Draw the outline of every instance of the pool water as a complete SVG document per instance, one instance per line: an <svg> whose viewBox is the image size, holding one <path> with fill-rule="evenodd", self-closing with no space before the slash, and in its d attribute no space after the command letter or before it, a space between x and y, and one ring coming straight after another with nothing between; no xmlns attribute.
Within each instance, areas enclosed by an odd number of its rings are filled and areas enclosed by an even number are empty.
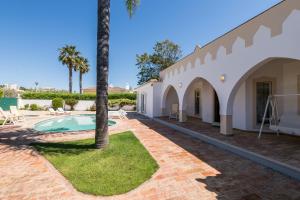
<svg viewBox="0 0 300 200"><path fill-rule="evenodd" d="M38 123L34 125L34 130L42 132L61 132L76 131L95 130L95 126L96 116L93 114L88 114L84 115L66 116L64 117L46 120ZM108 126L112 126L112 125L116 124L116 122L111 120L108 121Z"/></svg>

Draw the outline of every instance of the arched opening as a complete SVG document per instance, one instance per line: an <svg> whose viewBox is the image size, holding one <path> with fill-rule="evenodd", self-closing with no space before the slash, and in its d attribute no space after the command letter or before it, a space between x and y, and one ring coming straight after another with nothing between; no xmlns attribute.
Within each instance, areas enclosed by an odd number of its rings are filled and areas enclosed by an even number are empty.
<svg viewBox="0 0 300 200"><path fill-rule="evenodd" d="M164 93L163 98L163 110L162 112L163 116L168 116L172 114L176 114L176 112L179 113L179 100L178 95L176 90L172 85L168 86Z"/></svg>
<svg viewBox="0 0 300 200"><path fill-rule="evenodd" d="M211 84L206 80L202 78L196 78L190 83L185 91L183 99L183 104L182 108L188 119L189 118L197 118L205 122L212 123L218 127L220 123L220 105L218 96L215 90Z"/></svg>
<svg viewBox="0 0 300 200"><path fill-rule="evenodd" d="M300 93L300 61L298 60L286 58L268 58L250 69L249 71L242 76L233 89L230 95L227 108L228 108L228 112L233 114L233 127L244 130L258 130L262 122L269 95L283 94L283 97L277 99L278 116L280 116L278 123L282 123L287 120L286 123L296 127L299 126L300 116L300 96L293 96L285 97L285 95ZM268 107L266 112L267 126L272 117L272 108Z"/></svg>

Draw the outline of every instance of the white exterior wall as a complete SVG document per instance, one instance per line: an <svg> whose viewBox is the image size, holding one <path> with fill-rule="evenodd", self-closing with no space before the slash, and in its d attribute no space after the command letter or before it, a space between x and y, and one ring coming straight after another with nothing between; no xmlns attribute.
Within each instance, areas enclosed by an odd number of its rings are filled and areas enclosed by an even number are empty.
<svg viewBox="0 0 300 200"><path fill-rule="evenodd" d="M233 128L242 129L240 130L245 130L247 129L246 122L247 121L246 112L247 99L246 94L246 83L243 83L240 87L235 97L233 107Z"/></svg>
<svg viewBox="0 0 300 200"><path fill-rule="evenodd" d="M159 83L155 83L153 86L153 117L157 117L162 115L162 110L160 106L158 105L160 105L162 101L162 97L161 92L162 94L161 88L161 84Z"/></svg>
<svg viewBox="0 0 300 200"><path fill-rule="evenodd" d="M202 120L205 122L212 123L214 120L214 90L210 84L206 82L204 82L203 85L203 87L201 91L202 103L201 105L202 109Z"/></svg>
<svg viewBox="0 0 300 200"><path fill-rule="evenodd" d="M52 100L48 100L30 99L19 99L19 108L23 108L26 104L36 104L41 107L51 107L52 105ZM96 101L80 100L76 106L75 105L74 110L79 111L85 111L89 109L95 102Z"/></svg>
<svg viewBox="0 0 300 200"><path fill-rule="evenodd" d="M161 114L161 107L156 105L160 105L161 103L161 83L159 82L150 82L143 85L136 89L137 93L137 112L152 118L153 117L160 116ZM146 110L143 114L141 111L142 102L141 101L141 95L144 94L146 99L145 100Z"/></svg>
<svg viewBox="0 0 300 200"><path fill-rule="evenodd" d="M243 83L246 74L251 72L260 63L268 58L279 57L291 58L296 59L300 59L300 45L295 45L295 41L299 41L300 30L300 26L295 26L300 20L300 10L294 10L283 24L283 31L280 35L271 38L271 30L263 25L262 24L253 37L253 43L251 46L245 47L245 40L239 37L235 41L232 46L232 51L229 55L224 51L224 47L221 45L215 59L212 59L211 53L208 52L204 59L197 58L197 52L195 52L190 56L195 56L191 62L183 63L179 62L163 71L161 74L162 84L162 91L164 92L168 87L170 85L174 86L178 94L181 105L184 93L192 81L197 78L203 78L211 84L217 92L220 100L220 114L225 115L232 114L232 108L227 106L228 101L230 101L230 98L234 98L236 92L234 90L235 86ZM220 76L224 74L225 76L225 82L220 81Z"/></svg>
<svg viewBox="0 0 300 200"><path fill-rule="evenodd" d="M52 103L52 100L47 100L31 99L33 100L29 99L19 99L19 108L25 108L23 107L27 104L31 105L32 104L36 104L41 107L51 107Z"/></svg>
<svg viewBox="0 0 300 200"><path fill-rule="evenodd" d="M265 66L261 68L262 64L275 58L284 58L300 60L300 45L296 42L300 40L300 26L298 25L300 20L300 1L287 0L277 7L285 12L289 6L293 8L285 15L280 12L272 12L268 19L277 18L281 13L283 21L270 20L266 23L257 19L252 20L260 23L256 29L253 29L247 34L247 26L251 27L252 22L247 23L233 31L220 38L208 45L202 48L196 47L194 52L160 73L161 82L161 89L160 96L163 96L170 86L174 86L179 98L179 110L185 111L190 115L192 111L192 107L184 105L184 96L187 90L196 78L201 78L206 80L209 84L201 88L202 116L203 121L212 122L214 113L213 108L213 89L215 89L219 98L220 106L220 115L225 116L233 116L233 127L241 129L253 129L255 122L253 116L255 116L254 109L254 94L253 81L255 78L268 77L276 79L276 92L280 93L286 92L292 83L284 80L290 80L290 77L297 72L292 71L286 72L282 70L282 67L274 65L270 67ZM151 105L160 110L164 109L164 98L160 98L162 103ZM147 87L140 87L139 92L147 91ZM225 81L220 80L221 75L225 75ZM295 66L295 70L299 70L299 66ZM290 105L297 104L294 100ZM284 108L280 108L282 113ZM268 23L274 23L270 26ZM295 77L291 80L296 80Z"/></svg>
<svg viewBox="0 0 300 200"><path fill-rule="evenodd" d="M289 126L291 127L300 129L300 96L291 96L289 97L284 97L283 100L283 112L281 117L281 121L284 126ZM283 90L284 94L295 94L300 93L300 62L294 62L296 63L291 63L284 65L283 72Z"/></svg>

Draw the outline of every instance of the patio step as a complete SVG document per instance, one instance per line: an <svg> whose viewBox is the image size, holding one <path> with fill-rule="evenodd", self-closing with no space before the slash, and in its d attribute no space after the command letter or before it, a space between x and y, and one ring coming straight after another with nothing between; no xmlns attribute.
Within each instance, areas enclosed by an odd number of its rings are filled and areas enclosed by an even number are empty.
<svg viewBox="0 0 300 200"><path fill-rule="evenodd" d="M179 126L165 121L157 118L153 118L153 120L166 126L182 133L198 139L209 144L213 145L217 147L233 153L247 159L264 166L272 169L283 174L300 181L300 169L281 162L262 155L253 152L237 146L230 144L224 142L201 133L185 128Z"/></svg>

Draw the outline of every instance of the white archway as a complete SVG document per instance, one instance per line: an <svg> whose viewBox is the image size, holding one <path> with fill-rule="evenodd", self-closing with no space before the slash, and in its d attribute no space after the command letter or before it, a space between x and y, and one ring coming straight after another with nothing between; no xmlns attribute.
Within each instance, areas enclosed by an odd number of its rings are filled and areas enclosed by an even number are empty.
<svg viewBox="0 0 300 200"><path fill-rule="evenodd" d="M167 86L163 93L162 104L162 115L165 116L169 115L169 112L170 114L172 104L178 104L179 106L179 99L178 94L174 86L170 85L168 86Z"/></svg>

